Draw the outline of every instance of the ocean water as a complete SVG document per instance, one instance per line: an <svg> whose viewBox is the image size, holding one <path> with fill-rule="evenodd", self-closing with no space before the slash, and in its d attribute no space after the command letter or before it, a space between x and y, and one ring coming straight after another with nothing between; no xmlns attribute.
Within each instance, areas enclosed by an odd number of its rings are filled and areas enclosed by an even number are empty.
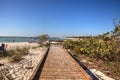
<svg viewBox="0 0 120 80"><path fill-rule="evenodd" d="M37 37L12 37L0 36L0 43L1 43L5 42L3 43L8 42L26 42L34 40L35 41L39 41L39 38ZM61 38L54 37L50 37L49 40L61 40Z"/></svg>
<svg viewBox="0 0 120 80"><path fill-rule="evenodd" d="M0 36L0 43L7 42L27 42L31 40L38 41L40 39L36 37L12 37Z"/></svg>

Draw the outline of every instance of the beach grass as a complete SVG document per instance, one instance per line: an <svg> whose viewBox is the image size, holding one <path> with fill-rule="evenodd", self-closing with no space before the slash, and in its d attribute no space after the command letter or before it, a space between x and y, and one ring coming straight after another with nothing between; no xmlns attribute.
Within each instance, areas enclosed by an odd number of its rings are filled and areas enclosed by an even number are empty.
<svg viewBox="0 0 120 80"><path fill-rule="evenodd" d="M12 49L8 50L0 51L0 57L8 57L11 62L16 62L22 60L22 57L28 54L29 52L29 47L25 47L21 48L17 47L16 49Z"/></svg>
<svg viewBox="0 0 120 80"><path fill-rule="evenodd" d="M28 49L29 51L29 48L25 47L21 49L22 48L17 47L19 48L8 50L10 51L7 51L8 56L10 61L13 62L17 62L23 59L23 56L27 55L29 53Z"/></svg>

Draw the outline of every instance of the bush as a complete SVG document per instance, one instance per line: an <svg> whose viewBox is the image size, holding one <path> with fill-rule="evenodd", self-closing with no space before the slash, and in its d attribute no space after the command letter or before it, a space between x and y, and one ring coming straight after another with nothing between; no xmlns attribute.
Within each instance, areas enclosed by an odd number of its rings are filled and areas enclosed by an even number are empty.
<svg viewBox="0 0 120 80"><path fill-rule="evenodd" d="M119 50L120 46L120 41L119 41L115 39L103 40L105 39L97 39L92 37L90 38L84 38L81 40L76 41L66 40L63 44L63 46L67 49L71 49L72 52L78 55L80 54L84 54L92 58L94 57L95 58L102 59L106 61L120 61L119 59L120 55L120 48Z"/></svg>
<svg viewBox="0 0 120 80"><path fill-rule="evenodd" d="M0 57L6 57L8 55L6 51L0 51Z"/></svg>
<svg viewBox="0 0 120 80"><path fill-rule="evenodd" d="M10 61L14 62L18 62L18 61L22 60L22 55L18 54L14 54L16 55L11 56Z"/></svg>
<svg viewBox="0 0 120 80"><path fill-rule="evenodd" d="M14 62L19 61L21 60L23 56L27 55L29 52L28 53L28 48L24 47L24 48L21 49L21 48L12 49L6 52L8 53L8 57L10 57L10 61Z"/></svg>
<svg viewBox="0 0 120 80"><path fill-rule="evenodd" d="M88 38L83 38L82 40L74 41L68 40L64 41L63 46L64 48L69 49L70 49L70 51L77 56L78 59L80 57L78 56L84 55L88 57L87 61L90 62L94 61L92 60L94 59L98 60L99 59L104 60L102 61L107 63L104 63L106 67L111 67L112 70L116 73L120 74L120 40L114 39L116 38L112 38L110 39L109 37L109 40L104 39Z"/></svg>

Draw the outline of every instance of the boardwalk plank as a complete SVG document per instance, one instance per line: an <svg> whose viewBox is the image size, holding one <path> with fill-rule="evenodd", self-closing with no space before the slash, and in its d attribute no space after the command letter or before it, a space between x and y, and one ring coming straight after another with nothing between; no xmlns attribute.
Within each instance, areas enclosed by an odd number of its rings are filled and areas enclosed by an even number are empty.
<svg viewBox="0 0 120 80"><path fill-rule="evenodd" d="M73 60L71 56L69 56L67 52L66 52L60 47L52 45L49 52L48 56L46 60L42 71L40 76L40 80L88 80L81 70L80 72L80 70L77 63Z"/></svg>

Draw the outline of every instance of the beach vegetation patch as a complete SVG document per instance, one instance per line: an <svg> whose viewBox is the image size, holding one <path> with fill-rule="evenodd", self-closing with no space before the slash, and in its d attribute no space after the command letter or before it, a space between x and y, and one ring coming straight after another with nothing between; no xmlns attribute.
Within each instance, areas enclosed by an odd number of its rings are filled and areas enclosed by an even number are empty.
<svg viewBox="0 0 120 80"><path fill-rule="evenodd" d="M44 46L45 45L49 43L47 41L49 37L47 34L42 34L44 35L40 35L39 38L39 44Z"/></svg>
<svg viewBox="0 0 120 80"><path fill-rule="evenodd" d="M8 55L10 59L10 61L14 62L22 60L22 57L28 54L30 52L28 50L30 49L26 47L22 48L20 48L12 49L6 52L8 52Z"/></svg>
<svg viewBox="0 0 120 80"><path fill-rule="evenodd" d="M0 53L0 57L6 57L8 55L6 51L1 50Z"/></svg>
<svg viewBox="0 0 120 80"><path fill-rule="evenodd" d="M19 61L23 59L23 56L27 55L29 53L28 49L29 51L29 47L25 47L21 48L17 47L16 49L12 49L3 51L0 51L0 57L9 57L9 60L13 62L15 62Z"/></svg>

